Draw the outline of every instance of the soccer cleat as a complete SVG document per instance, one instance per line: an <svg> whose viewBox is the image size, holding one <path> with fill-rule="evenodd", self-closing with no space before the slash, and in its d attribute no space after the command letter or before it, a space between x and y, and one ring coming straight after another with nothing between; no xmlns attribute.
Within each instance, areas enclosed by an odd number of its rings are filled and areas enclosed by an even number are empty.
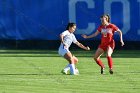
<svg viewBox="0 0 140 93"><path fill-rule="evenodd" d="M63 70L60 72L67 75L69 73L67 71Z"/></svg>
<svg viewBox="0 0 140 93"><path fill-rule="evenodd" d="M75 69L75 72L74 73L70 73L70 75L79 75L79 71L76 67Z"/></svg>
<svg viewBox="0 0 140 93"><path fill-rule="evenodd" d="M101 68L101 74L106 74L104 73L105 69L106 68Z"/></svg>
<svg viewBox="0 0 140 93"><path fill-rule="evenodd" d="M111 69L109 70L110 74L113 74L113 70Z"/></svg>
<svg viewBox="0 0 140 93"><path fill-rule="evenodd" d="M79 71L76 67L75 69L75 73L79 75Z"/></svg>

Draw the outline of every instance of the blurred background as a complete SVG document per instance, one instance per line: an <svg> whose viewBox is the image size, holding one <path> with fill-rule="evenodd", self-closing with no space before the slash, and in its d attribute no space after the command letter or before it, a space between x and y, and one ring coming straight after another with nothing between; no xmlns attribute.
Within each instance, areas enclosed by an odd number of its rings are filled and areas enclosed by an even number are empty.
<svg viewBox="0 0 140 93"><path fill-rule="evenodd" d="M94 38L90 39L86 39L86 40L81 37L81 34L85 34L89 35L95 32L98 27L100 24L100 16L104 14L109 14L111 18L111 23L115 24L116 25L122 30L123 34L123 38L125 42L125 47L124 45L123 49L140 49L140 0L0 0L0 49L54 49L58 49L60 43L59 38L59 34L64 31L66 27L69 22L75 22L77 25L77 29L75 32L76 38L82 43L91 47L91 49L95 49L97 48L99 43L100 43L100 35ZM121 48L119 40L119 35L116 33L114 37L116 42L116 49L120 49ZM72 45L73 48L78 48L74 45Z"/></svg>

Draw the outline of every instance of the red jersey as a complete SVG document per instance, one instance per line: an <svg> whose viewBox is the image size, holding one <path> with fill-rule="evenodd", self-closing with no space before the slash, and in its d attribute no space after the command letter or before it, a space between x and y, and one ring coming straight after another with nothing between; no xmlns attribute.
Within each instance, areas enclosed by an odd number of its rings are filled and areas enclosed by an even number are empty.
<svg viewBox="0 0 140 93"><path fill-rule="evenodd" d="M96 29L100 32L101 32L102 35L101 40L101 45L107 45L114 41L113 36L114 36L114 32L118 30L118 27L113 24L110 23L110 24L106 26L102 25L98 27L100 28Z"/></svg>

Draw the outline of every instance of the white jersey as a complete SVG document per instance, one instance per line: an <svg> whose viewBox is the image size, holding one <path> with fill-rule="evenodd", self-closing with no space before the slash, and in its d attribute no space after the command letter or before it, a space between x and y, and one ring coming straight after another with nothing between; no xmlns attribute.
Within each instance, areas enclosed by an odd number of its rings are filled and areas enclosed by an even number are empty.
<svg viewBox="0 0 140 93"><path fill-rule="evenodd" d="M62 32L63 37L64 35L63 41L65 45L69 48L73 41L73 43L74 43L78 42L74 34L69 32L67 29L66 31Z"/></svg>

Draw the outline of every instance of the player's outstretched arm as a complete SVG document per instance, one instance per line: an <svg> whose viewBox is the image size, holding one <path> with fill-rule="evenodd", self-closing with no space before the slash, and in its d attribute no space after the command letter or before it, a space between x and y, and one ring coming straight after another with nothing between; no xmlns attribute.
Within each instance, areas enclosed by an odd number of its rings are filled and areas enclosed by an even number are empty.
<svg viewBox="0 0 140 93"><path fill-rule="evenodd" d="M90 50L90 49L87 45L86 47L82 44L78 42L74 43L81 48L86 50Z"/></svg>
<svg viewBox="0 0 140 93"><path fill-rule="evenodd" d="M116 32L118 32L120 37L121 46L125 46L124 45L122 34L121 30L120 29Z"/></svg>
<svg viewBox="0 0 140 93"><path fill-rule="evenodd" d="M96 32L88 36L84 34L81 36L86 39L95 37L96 36L100 33L98 30Z"/></svg>

